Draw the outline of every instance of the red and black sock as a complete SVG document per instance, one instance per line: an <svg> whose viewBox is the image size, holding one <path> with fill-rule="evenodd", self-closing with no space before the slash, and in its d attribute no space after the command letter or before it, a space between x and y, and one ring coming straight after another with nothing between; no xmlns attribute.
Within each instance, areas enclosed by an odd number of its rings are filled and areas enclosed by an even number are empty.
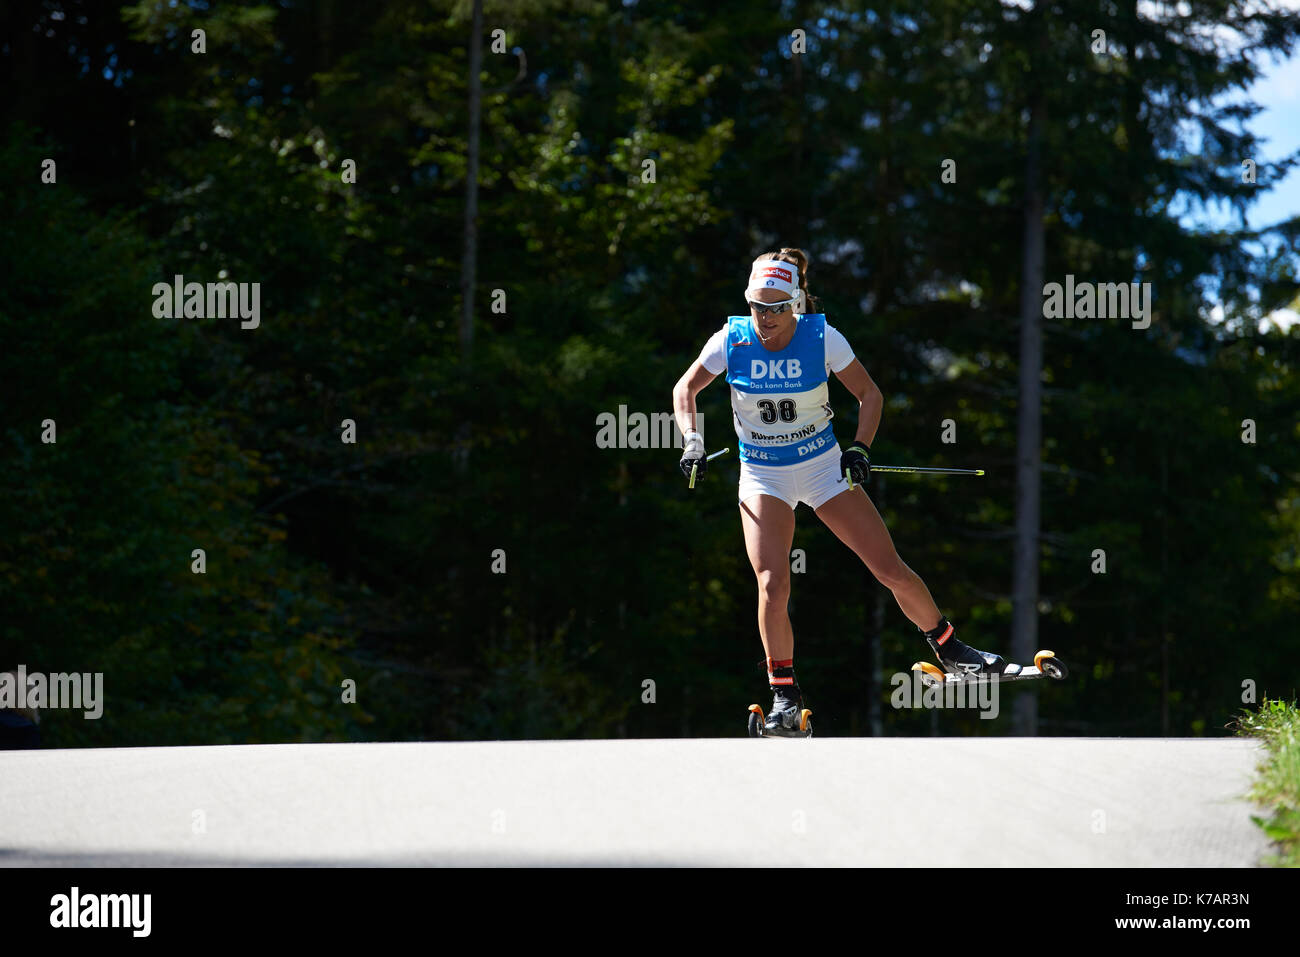
<svg viewBox="0 0 1300 957"><path fill-rule="evenodd" d="M934 640L941 648L952 638L955 633L955 628L945 615L935 627L929 631L923 632L926 638Z"/></svg>
<svg viewBox="0 0 1300 957"><path fill-rule="evenodd" d="M770 688L774 691L785 691L791 698L799 695L799 689L793 667L793 659L773 659L769 657L767 661Z"/></svg>

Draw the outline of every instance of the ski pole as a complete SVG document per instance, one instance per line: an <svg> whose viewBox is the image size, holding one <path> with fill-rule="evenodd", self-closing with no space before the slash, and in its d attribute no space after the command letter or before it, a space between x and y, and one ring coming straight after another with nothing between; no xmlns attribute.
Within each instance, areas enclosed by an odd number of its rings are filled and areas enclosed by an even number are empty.
<svg viewBox="0 0 1300 957"><path fill-rule="evenodd" d="M688 488L694 489L698 463L693 463ZM728 447L707 456L705 461L710 461L730 451Z"/></svg>
<svg viewBox="0 0 1300 957"><path fill-rule="evenodd" d="M895 466L881 466L871 465L871 472L905 473L952 474L967 474L981 476L985 474L984 470L917 467ZM855 487L849 469L845 469L845 473L850 489Z"/></svg>

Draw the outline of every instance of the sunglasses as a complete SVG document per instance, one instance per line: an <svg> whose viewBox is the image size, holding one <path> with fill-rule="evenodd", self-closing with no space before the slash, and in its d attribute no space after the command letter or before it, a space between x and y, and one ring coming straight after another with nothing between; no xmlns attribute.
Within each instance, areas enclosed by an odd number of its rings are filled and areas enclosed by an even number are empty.
<svg viewBox="0 0 1300 957"><path fill-rule="evenodd" d="M793 298L785 301L774 303L765 303L747 299L747 304L761 316L769 312L779 315L783 313L795 303L797 302L797 298Z"/></svg>

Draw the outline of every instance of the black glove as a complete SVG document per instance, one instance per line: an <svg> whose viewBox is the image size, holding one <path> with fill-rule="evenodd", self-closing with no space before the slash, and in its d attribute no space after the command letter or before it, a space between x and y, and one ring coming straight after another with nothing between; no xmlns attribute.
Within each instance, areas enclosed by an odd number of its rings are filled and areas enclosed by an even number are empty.
<svg viewBox="0 0 1300 957"><path fill-rule="evenodd" d="M696 431L686 434L684 446L684 454L679 463L680 468L684 476L689 479L691 476L692 466L697 466L696 479L703 478L707 468L707 459L702 438Z"/></svg>
<svg viewBox="0 0 1300 957"><path fill-rule="evenodd" d="M848 471L851 484L865 485L869 479L871 470L869 458L869 449L860 443L856 443L841 453L840 468L841 473Z"/></svg>

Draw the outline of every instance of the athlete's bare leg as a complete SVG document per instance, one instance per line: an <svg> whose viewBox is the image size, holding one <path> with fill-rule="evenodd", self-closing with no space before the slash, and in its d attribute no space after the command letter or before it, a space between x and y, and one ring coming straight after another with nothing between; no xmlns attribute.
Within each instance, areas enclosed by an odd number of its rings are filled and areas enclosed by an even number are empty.
<svg viewBox="0 0 1300 957"><path fill-rule="evenodd" d="M750 497L740 504L740 509L747 553L756 576L758 587L758 619L760 634L768 658L789 659L793 657L793 635L788 613L788 602L790 594L790 554L795 524L794 513L789 505L774 496L759 494Z"/></svg>
<svg viewBox="0 0 1300 957"><path fill-rule="evenodd" d="M897 552L884 522L862 487L857 486L835 496L816 510L816 514L835 535L858 555L874 576L891 591L903 612L921 631L930 631L943 617L921 578L902 561Z"/></svg>

